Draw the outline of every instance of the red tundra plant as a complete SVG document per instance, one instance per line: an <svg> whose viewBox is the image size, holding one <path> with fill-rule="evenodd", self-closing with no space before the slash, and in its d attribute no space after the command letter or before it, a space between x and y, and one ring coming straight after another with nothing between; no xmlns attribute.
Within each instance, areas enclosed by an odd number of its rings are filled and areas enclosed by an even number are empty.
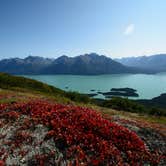
<svg viewBox="0 0 166 166"><path fill-rule="evenodd" d="M14 136L14 143L16 146L20 146L19 145L23 143L21 142L27 143L25 144L31 143L33 139L30 133L25 131L17 131Z"/></svg>
<svg viewBox="0 0 166 166"><path fill-rule="evenodd" d="M65 105L49 103L45 101L33 101L28 103L14 104L13 103L13 107L9 106L12 112L18 110L20 113L25 114L31 117L37 123L41 123L45 125L50 129L45 138L46 139L53 137L55 142L56 147L64 154L64 158L68 163L70 165L95 165L93 166L101 165L105 166L114 165L134 165L153 164L157 164L159 157L154 158L146 148L143 141L133 132L124 127L103 118L101 114L94 110L87 108L71 106L72 105Z"/></svg>
<svg viewBox="0 0 166 166"><path fill-rule="evenodd" d="M7 109L9 105L5 103L1 104L0 105L0 113Z"/></svg>
<svg viewBox="0 0 166 166"><path fill-rule="evenodd" d="M5 165L4 161L0 160L0 166L5 166Z"/></svg>
<svg viewBox="0 0 166 166"><path fill-rule="evenodd" d="M19 118L20 114L19 112L15 111L9 111L7 112L1 113L0 116L1 117L5 118L9 120L15 120Z"/></svg>

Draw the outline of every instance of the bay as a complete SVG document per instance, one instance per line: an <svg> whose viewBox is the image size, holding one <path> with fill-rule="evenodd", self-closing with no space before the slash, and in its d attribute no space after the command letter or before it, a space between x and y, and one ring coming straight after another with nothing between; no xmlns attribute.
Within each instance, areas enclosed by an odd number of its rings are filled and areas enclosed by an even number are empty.
<svg viewBox="0 0 166 166"><path fill-rule="evenodd" d="M68 91L76 91L82 93L88 93L106 92L110 91L111 88L122 88L127 87L131 88L136 89L138 94L140 96L134 99L150 99L154 97L158 96L162 93L166 93L166 73L159 73L157 74L150 75L146 74L121 74L99 75L93 75L88 76L76 75L24 75L22 76L26 77L41 81L50 85L52 85L61 89ZM104 98L103 94L98 94L100 95L94 96L97 98Z"/></svg>

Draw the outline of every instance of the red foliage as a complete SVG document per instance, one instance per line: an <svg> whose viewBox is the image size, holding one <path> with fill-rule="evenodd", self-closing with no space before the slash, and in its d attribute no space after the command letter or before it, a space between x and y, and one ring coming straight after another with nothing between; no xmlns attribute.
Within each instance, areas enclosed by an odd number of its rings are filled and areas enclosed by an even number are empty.
<svg viewBox="0 0 166 166"><path fill-rule="evenodd" d="M20 115L21 114L15 111L10 111L8 112L1 113L0 117L7 118L5 119L11 120L15 120L19 118Z"/></svg>
<svg viewBox="0 0 166 166"><path fill-rule="evenodd" d="M70 105L67 106L40 101L35 101L27 103L15 104L12 107L8 106L12 111L12 115L18 109L20 113L28 115L37 123L41 123L49 127L51 129L47 134L46 139L53 137L55 141L56 146L64 155L67 160L72 162L79 163L86 165L92 164L93 165L124 165L124 163L139 165L145 162L153 162L153 158L146 148L143 142L137 135L126 128L119 125L108 120L103 118L100 113L90 109L86 108L70 106ZM1 111L3 109L2 104L0 107ZM42 162L44 158L43 156L41 162Z"/></svg>
<svg viewBox="0 0 166 166"><path fill-rule="evenodd" d="M15 145L18 146L23 142L26 143L31 143L33 138L32 138L31 134L25 131L19 131L17 132L16 132L14 137L15 141Z"/></svg>
<svg viewBox="0 0 166 166"><path fill-rule="evenodd" d="M0 112L2 112L8 108L8 104L0 104Z"/></svg>
<svg viewBox="0 0 166 166"><path fill-rule="evenodd" d="M5 165L4 161L0 160L0 166L5 166Z"/></svg>

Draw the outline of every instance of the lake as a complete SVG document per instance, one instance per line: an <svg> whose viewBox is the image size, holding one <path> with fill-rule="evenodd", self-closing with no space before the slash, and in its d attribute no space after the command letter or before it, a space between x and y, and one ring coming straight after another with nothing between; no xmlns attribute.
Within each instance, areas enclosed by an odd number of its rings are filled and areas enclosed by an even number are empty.
<svg viewBox="0 0 166 166"><path fill-rule="evenodd" d="M100 75L91 76L69 75L23 75L23 76L41 81L50 85L52 85L61 89L68 91L77 91L81 93L95 93L100 91L101 92L106 92L110 91L111 88L122 88L127 87L131 88L136 89L139 95L140 96L136 98L138 99L150 99L154 97L158 96L162 93L166 93L166 73L161 73L152 75L140 74L122 74ZM99 94L96 98L104 98L103 94ZM91 90L95 90L96 91L91 91Z"/></svg>

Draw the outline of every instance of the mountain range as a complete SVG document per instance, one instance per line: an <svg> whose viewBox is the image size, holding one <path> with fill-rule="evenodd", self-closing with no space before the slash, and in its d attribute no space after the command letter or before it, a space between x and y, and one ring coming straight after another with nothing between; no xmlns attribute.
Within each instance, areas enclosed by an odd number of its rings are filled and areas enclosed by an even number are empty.
<svg viewBox="0 0 166 166"><path fill-rule="evenodd" d="M153 73L166 71L166 54L155 55L147 57L146 56L140 57L134 57L118 59L112 59L103 55L99 55L95 53L90 53L92 54L86 54L74 57L69 57L64 55L56 59L45 58L36 56L29 56L23 59L19 58L14 58L4 59L0 60L0 72L4 72L12 74L64 74L85 75L91 75L108 74L131 73Z"/></svg>
<svg viewBox="0 0 166 166"><path fill-rule="evenodd" d="M95 53L90 53L92 54L87 54L74 57L62 56L56 59L52 59L33 56L29 56L23 59L19 58L4 59L0 61L0 72L4 72L12 74L67 74L88 75L107 74L128 73L138 73L143 72L143 71L134 67L128 67L118 62L117 62L110 58L102 55L99 55Z"/></svg>
<svg viewBox="0 0 166 166"><path fill-rule="evenodd" d="M126 66L135 67L143 69L145 69L156 72L166 72L166 54L155 54L157 55L148 56L132 57L123 58L119 59L114 59L118 62Z"/></svg>

